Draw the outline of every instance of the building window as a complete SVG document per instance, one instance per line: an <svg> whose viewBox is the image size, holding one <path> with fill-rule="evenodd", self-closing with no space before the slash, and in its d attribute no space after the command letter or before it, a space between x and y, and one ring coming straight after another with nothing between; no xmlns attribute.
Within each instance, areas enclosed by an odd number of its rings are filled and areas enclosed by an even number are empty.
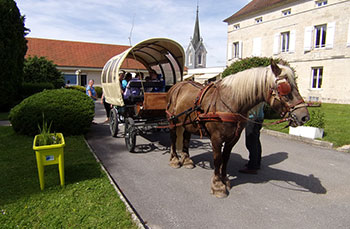
<svg viewBox="0 0 350 229"><path fill-rule="evenodd" d="M326 0L318 0L320 1L316 1L315 3L317 7L320 7L328 4L328 1Z"/></svg>
<svg viewBox="0 0 350 229"><path fill-rule="evenodd" d="M318 25L320 26L315 26L315 48L320 48L325 47L326 43L326 37L327 25Z"/></svg>
<svg viewBox="0 0 350 229"><path fill-rule="evenodd" d="M288 10L283 10L282 13L283 16L286 16L291 14L291 9L286 9Z"/></svg>
<svg viewBox="0 0 350 229"><path fill-rule="evenodd" d="M255 21L257 23L261 23L262 21L262 17L258 17L260 18L256 18Z"/></svg>
<svg viewBox="0 0 350 229"><path fill-rule="evenodd" d="M77 85L77 75L73 74L64 74L65 82L67 84L73 85Z"/></svg>
<svg viewBox="0 0 350 229"><path fill-rule="evenodd" d="M240 24L235 24L234 26L234 30L236 30L240 29Z"/></svg>
<svg viewBox="0 0 350 229"><path fill-rule="evenodd" d="M315 67L313 68L312 69L312 83L311 87L314 89L320 89L322 86L323 71L323 67Z"/></svg>
<svg viewBox="0 0 350 229"><path fill-rule="evenodd" d="M202 65L202 55L200 53L198 56L198 65Z"/></svg>
<svg viewBox="0 0 350 229"><path fill-rule="evenodd" d="M240 48L239 47L239 42L234 42L233 45L233 51L232 49L233 53L233 58L239 58L240 57L239 52Z"/></svg>
<svg viewBox="0 0 350 229"><path fill-rule="evenodd" d="M290 37L290 33L289 31L287 32L281 33L281 52L288 52L289 50Z"/></svg>

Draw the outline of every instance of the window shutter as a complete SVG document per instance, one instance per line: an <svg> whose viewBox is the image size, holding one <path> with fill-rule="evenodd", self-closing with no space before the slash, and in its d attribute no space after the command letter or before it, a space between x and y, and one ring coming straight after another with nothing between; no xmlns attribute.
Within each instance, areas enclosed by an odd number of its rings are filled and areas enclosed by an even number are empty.
<svg viewBox="0 0 350 229"><path fill-rule="evenodd" d="M289 50L290 53L294 53L295 51L296 36L296 32L297 31L293 30L291 32L290 30Z"/></svg>
<svg viewBox="0 0 350 229"><path fill-rule="evenodd" d="M347 45L347 47L350 47L350 21L349 19L348 32Z"/></svg>
<svg viewBox="0 0 350 229"><path fill-rule="evenodd" d="M311 51L312 47L312 36L313 28L311 25L310 27L306 27L305 29L304 36L304 51Z"/></svg>
<svg viewBox="0 0 350 229"><path fill-rule="evenodd" d="M334 39L335 29L335 22L330 22L332 23L328 23L327 25L326 42L326 48L330 48L329 49L333 48Z"/></svg>
<svg viewBox="0 0 350 229"><path fill-rule="evenodd" d="M243 55L242 56L243 46L243 42L241 41L239 41L239 58L241 59Z"/></svg>
<svg viewBox="0 0 350 229"><path fill-rule="evenodd" d="M274 36L273 50L273 54L276 55L279 53L280 49L280 35L281 37L280 33L276 33Z"/></svg>
<svg viewBox="0 0 350 229"><path fill-rule="evenodd" d="M253 56L261 56L261 39L259 36L258 38L254 38L253 43Z"/></svg>
<svg viewBox="0 0 350 229"><path fill-rule="evenodd" d="M232 54L233 48L233 43L229 43L228 48L228 60L230 60L234 57L232 56L233 52Z"/></svg>

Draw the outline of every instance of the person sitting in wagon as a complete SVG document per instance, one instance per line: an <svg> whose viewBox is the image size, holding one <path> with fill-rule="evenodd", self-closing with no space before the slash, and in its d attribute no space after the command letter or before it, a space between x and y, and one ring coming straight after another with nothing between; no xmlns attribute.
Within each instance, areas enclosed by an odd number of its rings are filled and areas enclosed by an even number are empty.
<svg viewBox="0 0 350 229"><path fill-rule="evenodd" d="M152 71L151 72L150 77L152 82L162 82L163 85L164 83L164 82L165 81L161 80L161 75L158 75L154 70ZM162 92L164 88L164 85L161 87L153 87L151 91L154 92Z"/></svg>
<svg viewBox="0 0 350 229"><path fill-rule="evenodd" d="M131 87L130 84L132 82L141 82L140 78L141 76L141 74L136 74L135 78L132 78L128 83L126 87L125 91L123 95L124 95L124 100L128 100L131 97L135 97L140 96L141 91L140 87Z"/></svg>

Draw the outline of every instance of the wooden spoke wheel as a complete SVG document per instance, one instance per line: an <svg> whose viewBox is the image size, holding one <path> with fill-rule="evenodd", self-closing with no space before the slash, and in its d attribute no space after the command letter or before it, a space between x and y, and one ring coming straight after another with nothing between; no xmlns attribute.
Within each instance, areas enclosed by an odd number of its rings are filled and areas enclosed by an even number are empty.
<svg viewBox="0 0 350 229"><path fill-rule="evenodd" d="M130 117L126 118L125 119L125 140L126 146L129 152L134 152L136 144L136 139L137 129L136 129L134 120Z"/></svg>

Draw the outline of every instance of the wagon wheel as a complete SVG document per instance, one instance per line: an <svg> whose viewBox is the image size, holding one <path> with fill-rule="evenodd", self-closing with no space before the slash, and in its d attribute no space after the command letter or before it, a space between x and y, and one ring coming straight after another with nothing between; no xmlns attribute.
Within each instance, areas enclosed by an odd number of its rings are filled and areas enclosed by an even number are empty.
<svg viewBox="0 0 350 229"><path fill-rule="evenodd" d="M118 111L114 108L112 108L110 112L110 123L109 121L110 132L113 137L116 137L118 133L119 129L118 126L119 122L119 118L118 115L119 117Z"/></svg>
<svg viewBox="0 0 350 229"><path fill-rule="evenodd" d="M136 138L137 130L135 126L134 120L130 117L126 118L125 119L125 140L126 146L129 151L130 152L134 152L134 151L136 144Z"/></svg>

